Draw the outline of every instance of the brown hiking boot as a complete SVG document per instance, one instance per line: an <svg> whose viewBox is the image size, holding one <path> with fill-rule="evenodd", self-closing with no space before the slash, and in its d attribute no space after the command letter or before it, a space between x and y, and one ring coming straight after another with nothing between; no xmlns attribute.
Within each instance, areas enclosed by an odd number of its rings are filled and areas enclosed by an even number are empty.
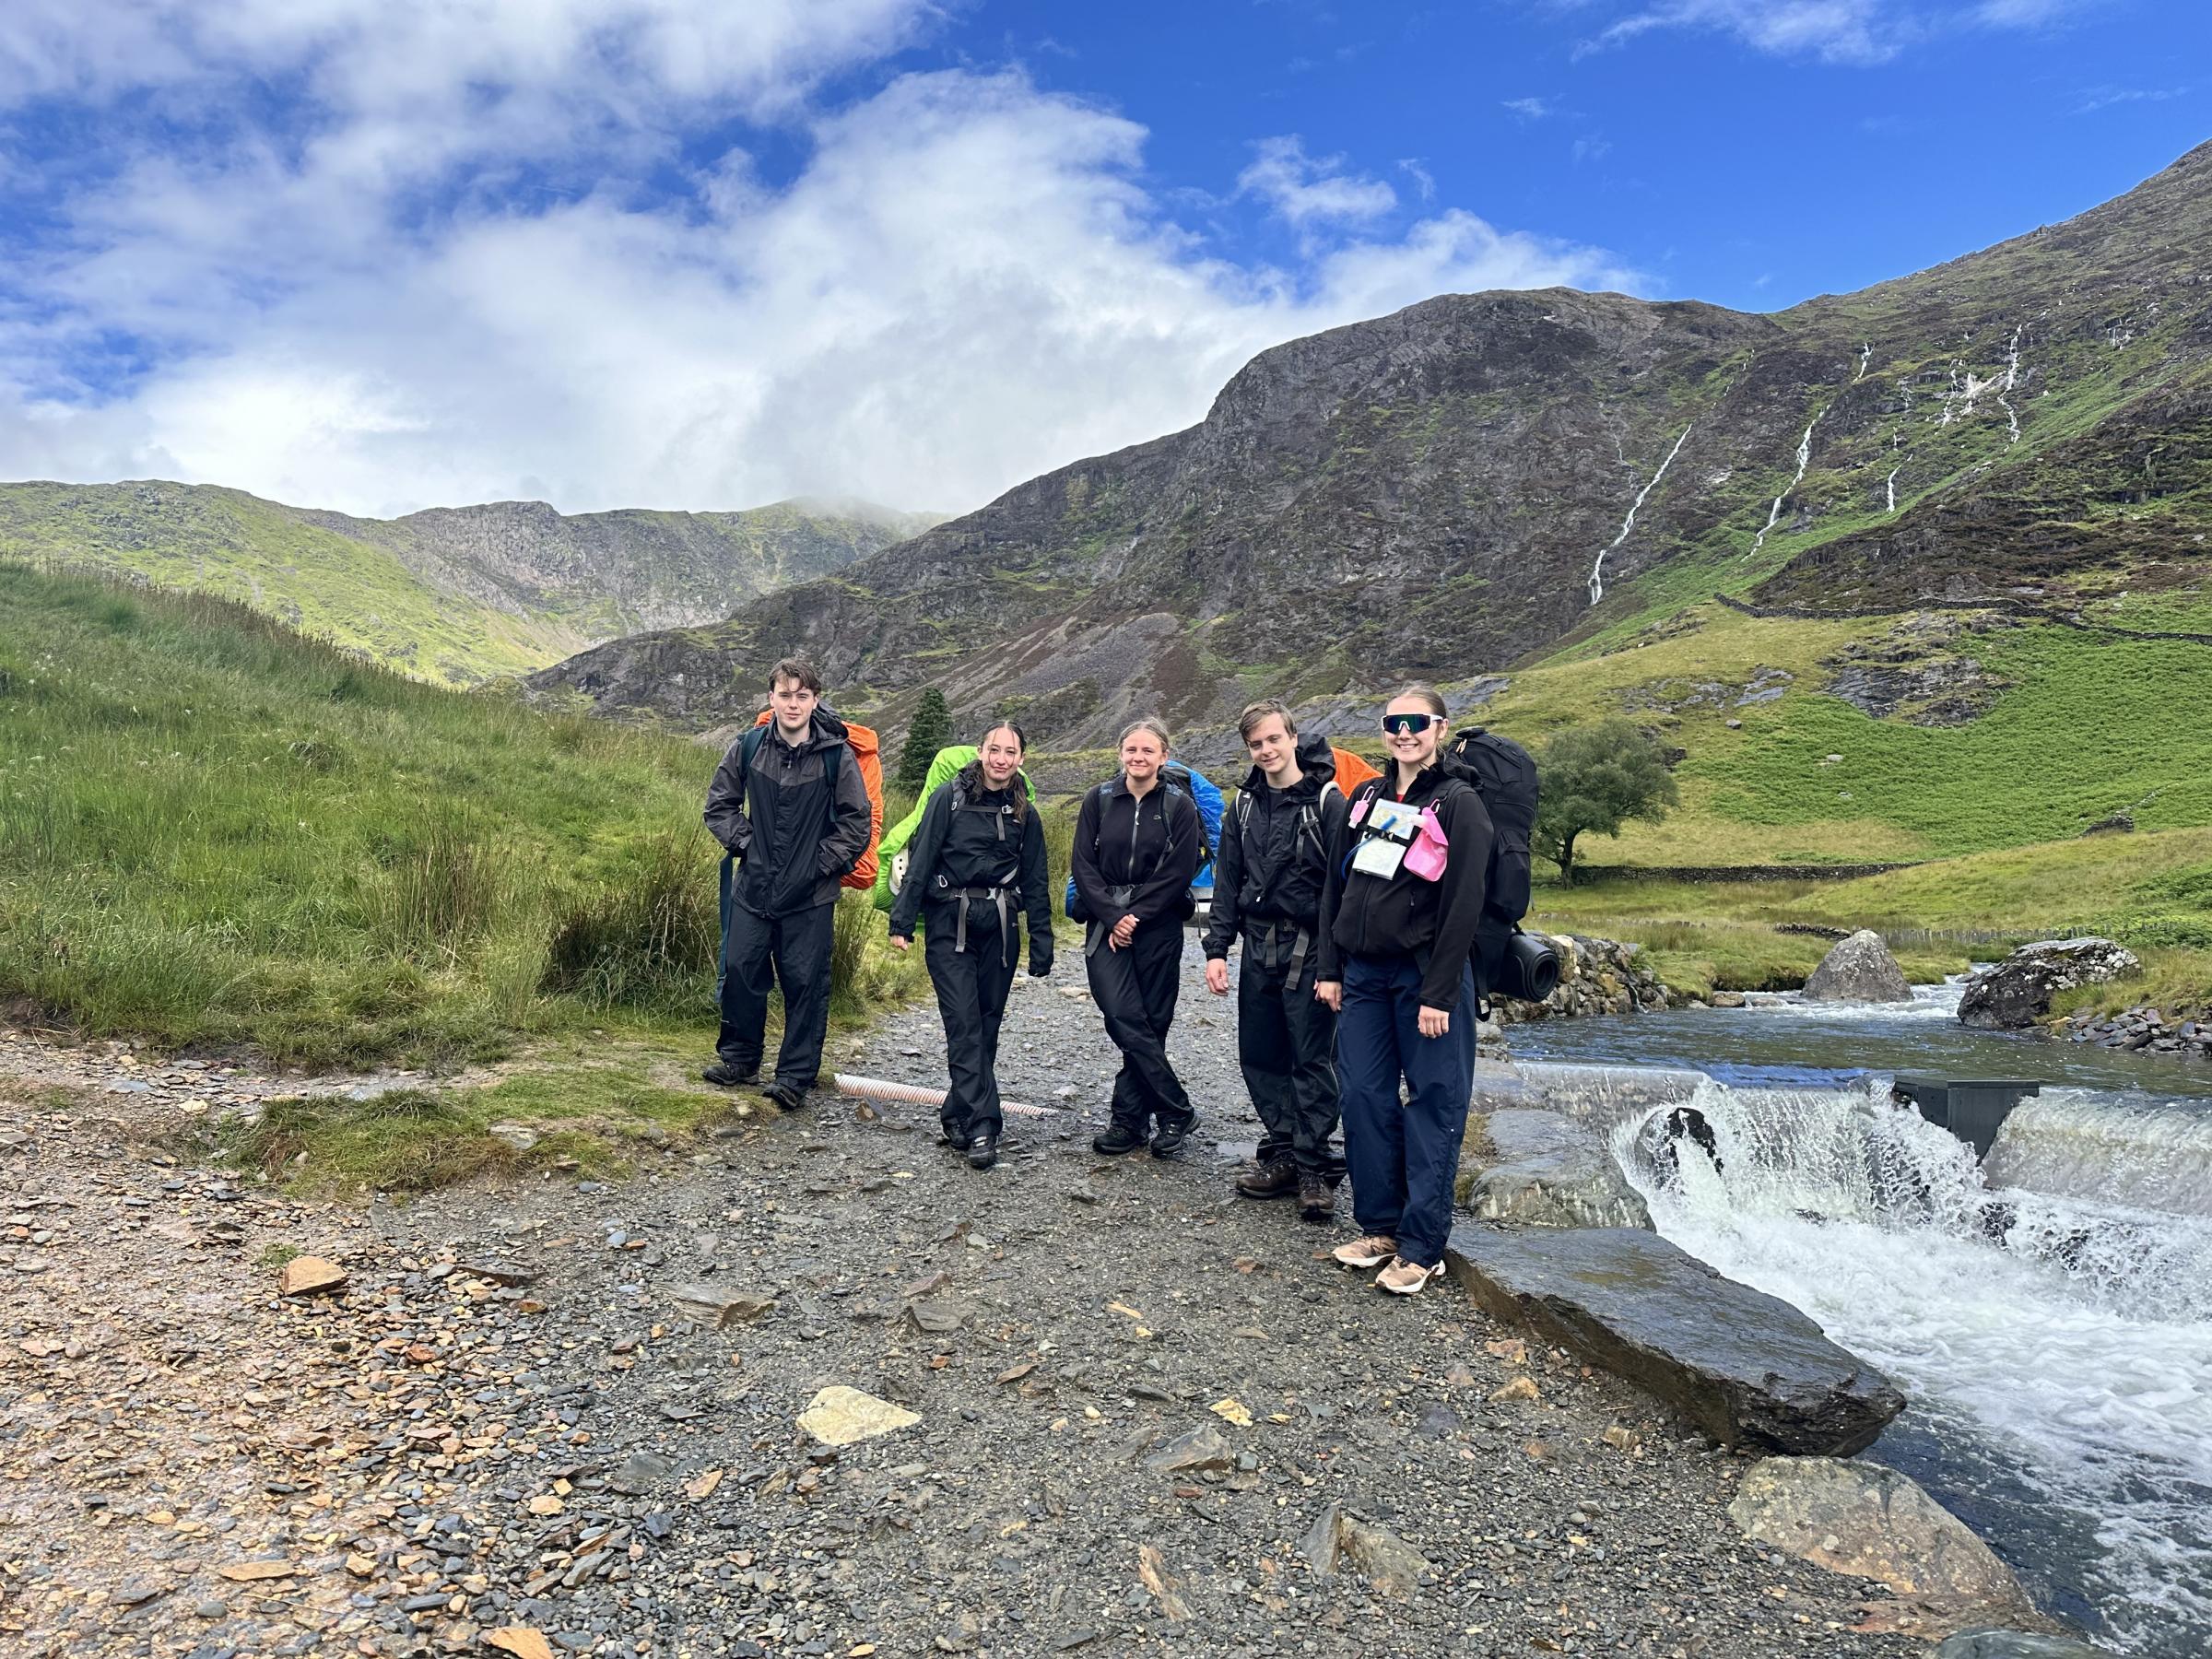
<svg viewBox="0 0 2212 1659"><path fill-rule="evenodd" d="M1253 1199L1270 1199L1286 1197L1300 1190L1300 1177L1294 1161L1287 1157L1265 1159L1255 1159L1241 1170L1233 1183L1240 1195Z"/></svg>
<svg viewBox="0 0 2212 1659"><path fill-rule="evenodd" d="M1394 1257L1378 1275L1374 1282L1377 1288L1394 1294L1407 1296L1420 1293L1431 1280L1442 1273L1443 1269L1441 1263L1425 1267L1407 1262L1402 1257Z"/></svg>
<svg viewBox="0 0 2212 1659"><path fill-rule="evenodd" d="M1304 1221L1320 1224L1331 1221L1334 1216L1335 1183L1318 1172L1301 1171L1297 1178L1297 1190L1300 1217Z"/></svg>

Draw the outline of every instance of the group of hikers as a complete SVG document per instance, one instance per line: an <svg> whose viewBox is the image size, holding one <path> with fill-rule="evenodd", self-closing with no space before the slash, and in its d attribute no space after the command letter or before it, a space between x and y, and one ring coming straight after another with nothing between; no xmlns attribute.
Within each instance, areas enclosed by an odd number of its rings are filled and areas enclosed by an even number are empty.
<svg viewBox="0 0 2212 1659"><path fill-rule="evenodd" d="M1490 983L1515 930L1486 903L1495 834L1478 771L1446 752L1446 706L1435 691L1415 685L1389 700L1380 720L1387 768L1347 791L1337 784L1338 753L1271 699L1247 707L1238 727L1253 764L1211 849L1196 802L1172 777L1168 730L1147 717L1121 734L1118 775L1083 795L1073 839L1066 913L1083 925L1088 988L1123 1059L1097 1154L1176 1156L1199 1116L1168 1054L1194 875L1211 857L1216 879L1203 941L1208 991L1228 995L1231 950L1241 950L1237 999L1240 1068L1265 1133L1234 1187L1250 1199L1294 1198L1305 1220L1330 1222L1337 1187L1348 1172L1358 1237L1333 1253L1395 1294L1417 1294L1441 1271L1476 1056L1480 987ZM785 1026L767 1095L788 1112L803 1105L818 1077L826 1026L834 904L840 885L871 845L871 801L813 666L794 657L771 670L769 716L728 747L708 793L704 821L726 852L718 1054L703 1077L726 1088L759 1084L769 991L782 988ZM980 735L973 758L929 794L909 841L888 921L891 946L907 950L919 929L945 1031L949 1085L940 1114L947 1143L980 1171L997 1162L1004 1127L995 1068L1000 1030L1026 933L1029 973L1049 975L1054 956L1051 873L1018 724L1000 719Z"/></svg>

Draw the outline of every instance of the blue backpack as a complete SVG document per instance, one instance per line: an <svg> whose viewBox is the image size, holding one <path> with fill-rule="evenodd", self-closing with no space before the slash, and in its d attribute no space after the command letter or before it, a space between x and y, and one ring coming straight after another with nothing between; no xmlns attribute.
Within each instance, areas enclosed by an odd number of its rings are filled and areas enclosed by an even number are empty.
<svg viewBox="0 0 2212 1659"><path fill-rule="evenodd" d="M1162 782L1171 792L1189 797L1197 812L1201 829L1202 864L1190 884L1186 899L1194 909L1198 903L1210 903L1214 887L1212 849L1218 844L1225 806L1223 794L1211 782L1181 762L1170 761L1162 769ZM1073 921L1087 922L1090 919L1083 908L1071 871L1064 894L1064 912ZM1094 786L1093 794L1102 794L1112 787L1112 781Z"/></svg>

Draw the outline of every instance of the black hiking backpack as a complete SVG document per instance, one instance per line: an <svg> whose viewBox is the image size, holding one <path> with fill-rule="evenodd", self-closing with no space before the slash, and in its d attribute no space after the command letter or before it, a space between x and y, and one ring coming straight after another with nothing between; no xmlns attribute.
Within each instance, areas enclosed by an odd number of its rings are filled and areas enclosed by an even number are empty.
<svg viewBox="0 0 2212 1659"><path fill-rule="evenodd" d="M1460 775L1478 787L1495 830L1486 880L1484 907L1474 952L1477 984L1486 996L1493 992L1517 1000L1542 1001L1557 987L1560 965L1550 947L1520 928L1531 902L1531 848L1539 795L1538 771L1533 757L1520 744L1478 726L1466 729L1454 737L1446 755Z"/></svg>

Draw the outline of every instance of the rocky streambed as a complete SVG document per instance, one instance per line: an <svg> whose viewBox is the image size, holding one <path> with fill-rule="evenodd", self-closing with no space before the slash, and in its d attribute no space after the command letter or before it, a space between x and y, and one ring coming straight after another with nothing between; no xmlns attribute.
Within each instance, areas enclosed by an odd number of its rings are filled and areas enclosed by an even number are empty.
<svg viewBox="0 0 2212 1659"><path fill-rule="evenodd" d="M665 1151L617 1186L559 1179L358 1206L302 1202L174 1150L182 1112L159 1096L0 1084L0 1267L10 1285L0 1340L0 1648L29 1653L921 1653L1436 1654L1875 1655L1925 1652L1891 1592L1749 1539L1731 1513L1755 1459L1719 1448L1652 1397L1490 1316L1453 1285L1400 1303L1318 1258L1340 1234L1229 1194L1226 1160L1256 1133L1236 1077L1230 1012L1205 994L1193 959L1173 1049L1206 1114L1206 1152L1173 1163L1092 1156L1112 1061L1092 1008L1061 982L1018 982L1006 1041L1007 1093L1057 1110L1011 1122L1007 1161L978 1175L935 1143L931 1111L836 1100ZM942 1081L934 1014L900 1015L838 1065L915 1082ZM331 1262L343 1279L288 1297L279 1286L292 1251ZM851 1401L852 1389L901 1427L840 1444Z"/></svg>

